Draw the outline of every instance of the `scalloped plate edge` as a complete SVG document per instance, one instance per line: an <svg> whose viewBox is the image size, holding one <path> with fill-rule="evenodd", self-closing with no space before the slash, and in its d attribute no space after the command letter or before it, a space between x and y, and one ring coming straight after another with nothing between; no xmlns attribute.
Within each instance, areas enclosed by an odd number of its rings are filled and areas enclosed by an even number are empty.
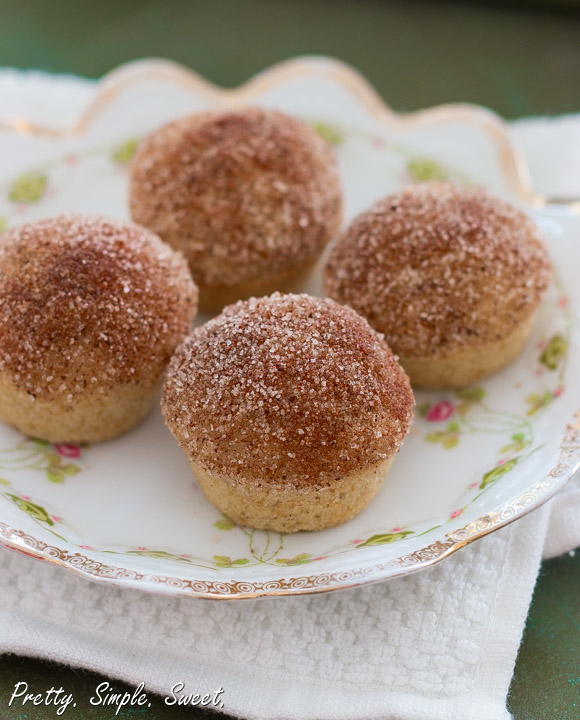
<svg viewBox="0 0 580 720"><path fill-rule="evenodd" d="M550 204L550 199L533 191L527 162L512 139L506 122L493 111L478 105L466 103L445 104L410 113L400 114L392 110L363 76L348 64L333 58L318 56L303 56L280 62L260 72L239 87L230 89L215 85L194 71L174 61L153 58L133 61L122 65L107 74L97 82L95 95L72 125L64 128L56 128L33 123L24 117L0 118L0 130L57 138L83 133L114 100L128 87L148 77L173 84L204 97L216 107L232 107L250 103L263 92L296 77L315 73L332 78L353 93L369 113L390 129L397 131L446 122L458 122L476 126L491 139L496 148L498 162L508 188L523 202L536 208ZM580 212L580 202L576 199L557 201L574 212Z"/></svg>

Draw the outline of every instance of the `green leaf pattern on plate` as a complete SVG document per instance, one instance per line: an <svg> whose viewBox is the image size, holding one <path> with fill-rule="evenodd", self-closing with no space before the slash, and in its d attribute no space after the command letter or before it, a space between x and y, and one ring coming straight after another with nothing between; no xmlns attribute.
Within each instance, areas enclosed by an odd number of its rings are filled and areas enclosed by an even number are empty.
<svg viewBox="0 0 580 720"><path fill-rule="evenodd" d="M339 128L332 124L324 122L317 121L312 124L313 129L325 140L331 145L336 146L340 145L343 141L343 133Z"/></svg>
<svg viewBox="0 0 580 720"><path fill-rule="evenodd" d="M455 447L459 444L460 430L460 424L456 421L451 421L444 430L432 432L426 435L426 441L434 443L440 443L444 449L451 449Z"/></svg>
<svg viewBox="0 0 580 720"><path fill-rule="evenodd" d="M425 157L415 157L408 161L407 168L409 175L414 182L441 181L448 179L448 175L444 168L433 159Z"/></svg>
<svg viewBox="0 0 580 720"><path fill-rule="evenodd" d="M565 355L568 348L568 341L562 335L558 333L551 338L542 352L538 361L551 371L557 370L560 363Z"/></svg>
<svg viewBox="0 0 580 720"><path fill-rule="evenodd" d="M10 493L5 493L6 496L21 510L37 521L53 527L54 522L45 509L45 508L31 501L17 495Z"/></svg>
<svg viewBox="0 0 580 720"><path fill-rule="evenodd" d="M66 478L74 476L81 472L81 467L70 460L81 457L81 449L79 445L52 444L45 440L33 438L29 438L21 441L14 446L0 451L0 469L7 470L34 470L42 472L49 481L59 484L64 482Z"/></svg>
<svg viewBox="0 0 580 720"><path fill-rule="evenodd" d="M485 390L483 387L475 386L471 386L463 388L457 389L455 392L457 398L468 401L476 402L480 402L484 399L485 395Z"/></svg>
<svg viewBox="0 0 580 720"><path fill-rule="evenodd" d="M125 165L130 163L135 155L139 144L139 140L135 138L130 138L119 145L111 152L111 159L115 162L119 164Z"/></svg>
<svg viewBox="0 0 580 720"><path fill-rule="evenodd" d="M511 442L507 443L500 448L500 453L521 452L529 444L529 440L524 433L514 433L511 437Z"/></svg>
<svg viewBox="0 0 580 720"><path fill-rule="evenodd" d="M189 562L188 558L169 552L161 550L131 550L126 552L126 554L131 555L147 557L153 558L155 559L170 560L182 562Z"/></svg>
<svg viewBox="0 0 580 720"><path fill-rule="evenodd" d="M214 522L213 525L216 528L222 530L229 530L235 528L236 524L228 517L224 515L222 518Z"/></svg>
<svg viewBox="0 0 580 720"><path fill-rule="evenodd" d="M305 564L311 562L312 558L311 554L307 553L301 553L289 558L277 558L275 563L287 566L293 566Z"/></svg>
<svg viewBox="0 0 580 720"><path fill-rule="evenodd" d="M46 175L41 173L31 171L22 174L13 180L10 186L8 197L9 200L16 203L23 203L28 204L38 202L44 195L46 190L48 179Z"/></svg>
<svg viewBox="0 0 580 720"><path fill-rule="evenodd" d="M527 416L532 416L549 405L553 399L553 393L548 391L543 393L531 393L525 398L528 405Z"/></svg>
<svg viewBox="0 0 580 720"><path fill-rule="evenodd" d="M363 542L359 543L356 547L363 547L389 544L404 539L409 535L414 534L413 531L399 531L387 533L377 534L373 535Z"/></svg>
<svg viewBox="0 0 580 720"><path fill-rule="evenodd" d="M456 397L459 401L456 408L459 415L463 417L475 406L482 403L485 397L485 391L484 387L474 386L462 388L455 391Z"/></svg>
<svg viewBox="0 0 580 720"><path fill-rule="evenodd" d="M241 558L233 560L231 557L223 555L214 555L213 558L216 567L223 568L229 568L248 564L249 560L245 558Z"/></svg>
<svg viewBox="0 0 580 720"><path fill-rule="evenodd" d="M501 477L512 470L520 459L520 456L513 458L489 471L484 474L478 489L482 490L494 483Z"/></svg>

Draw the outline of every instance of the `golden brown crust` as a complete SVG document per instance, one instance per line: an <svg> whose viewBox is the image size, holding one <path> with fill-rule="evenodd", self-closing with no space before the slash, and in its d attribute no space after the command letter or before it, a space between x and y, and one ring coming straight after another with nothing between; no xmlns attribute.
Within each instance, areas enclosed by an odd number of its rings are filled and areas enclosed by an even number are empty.
<svg viewBox="0 0 580 720"><path fill-rule="evenodd" d="M207 472L193 463L194 473L199 484L209 500L238 525L286 533L301 531L315 531L340 525L360 513L374 497L384 482L394 458L392 456L376 465L338 477L330 485L305 485L298 488L282 484L261 484L221 478Z"/></svg>
<svg viewBox="0 0 580 720"><path fill-rule="evenodd" d="M400 361L408 374L413 387L425 389L438 389L461 388L476 382L506 367L519 355L530 335L537 314L535 310L518 325L501 338L472 346L466 343L448 351L442 350L425 356L399 356Z"/></svg>
<svg viewBox="0 0 580 720"><path fill-rule="evenodd" d="M47 399L35 397L16 387L11 377L0 372L0 419L12 426L26 436L45 439L51 442L82 443L102 442L122 434L130 429L143 419L154 403L157 396L158 385L149 387L142 384L120 384L108 390L85 390L82 395L76 395L72 403L65 397L52 396Z"/></svg>
<svg viewBox="0 0 580 720"><path fill-rule="evenodd" d="M275 293L271 296L237 303L225 309L221 315L195 330L174 355L167 375L162 406L167 424L191 461L213 474L237 482L266 483L292 487L329 485L349 472L361 470L391 457L399 448L409 430L414 399L407 377L384 341L359 315L331 300Z"/></svg>
<svg viewBox="0 0 580 720"><path fill-rule="evenodd" d="M424 183L384 198L356 218L333 249L325 273L326 294L356 309L379 331L384 333L393 350L402 356L421 357L469 344L474 346L500 340L533 313L549 283L550 263L534 225L522 212L477 188L456 186L446 183Z"/></svg>
<svg viewBox="0 0 580 720"><path fill-rule="evenodd" d="M155 132L142 143L132 167L130 187L130 207L134 220L153 230L172 246L183 251L189 262L194 278L201 288L217 285L234 286L291 270L315 260L338 228L341 212L341 191L332 149L312 128L280 112L251 108L246 110L217 113L201 113L174 121Z"/></svg>
<svg viewBox="0 0 580 720"><path fill-rule="evenodd" d="M15 388L43 400L63 398L72 403L76 398L95 391L105 393L121 383L153 386L159 378L175 347L187 333L196 310L197 292L184 259L148 231L135 225L94 216L63 215L57 218L30 223L12 229L0 237L0 370L5 378L10 378Z"/></svg>

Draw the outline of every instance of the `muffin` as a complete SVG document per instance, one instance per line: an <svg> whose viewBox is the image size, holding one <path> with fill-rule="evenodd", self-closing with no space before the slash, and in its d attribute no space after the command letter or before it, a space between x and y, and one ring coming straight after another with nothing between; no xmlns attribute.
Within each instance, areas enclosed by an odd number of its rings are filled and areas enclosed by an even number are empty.
<svg viewBox="0 0 580 720"><path fill-rule="evenodd" d="M382 337L353 311L328 299L276 293L272 296L240 302L225 309L220 315L194 331L173 356L166 378L162 406L166 423L190 461L206 497L238 524L284 532L321 529L342 523L359 513L376 494L409 429L414 401L408 378Z"/></svg>
<svg viewBox="0 0 580 720"><path fill-rule="evenodd" d="M338 228L341 217L341 192L333 151L329 144L309 126L280 112L261 109L245 109L239 111L199 113L170 123L152 134L140 147L132 166L130 185L130 206L133 219L157 233L163 240L184 253L200 291L200 303L203 310L216 310L239 299L294 287L302 281Z"/></svg>
<svg viewBox="0 0 580 720"><path fill-rule="evenodd" d="M184 259L149 231L135 225L93 216L70 215L29 223L13 229L0 236L0 418L27 435L55 442L96 442L119 435L137 423L151 406L162 374L176 346L187 336L196 310L197 292Z"/></svg>
<svg viewBox="0 0 580 720"><path fill-rule="evenodd" d="M325 292L337 301L347 304L368 319L373 327L384 335L410 377L412 384L424 388L455 388L470 384L503 368L520 353L530 333L540 300L550 281L550 263L535 226L521 211L479 189L443 183L423 183L382 199L355 219L334 247L325 270Z"/></svg>

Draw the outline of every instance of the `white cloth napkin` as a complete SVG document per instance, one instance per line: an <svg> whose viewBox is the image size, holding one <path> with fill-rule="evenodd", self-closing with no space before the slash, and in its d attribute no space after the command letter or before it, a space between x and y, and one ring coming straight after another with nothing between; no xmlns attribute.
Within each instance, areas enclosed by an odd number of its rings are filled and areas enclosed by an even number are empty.
<svg viewBox="0 0 580 720"><path fill-rule="evenodd" d="M61 569L0 550L0 651L33 655L88 668L167 695L176 682L184 682L186 693L210 693L223 687L223 711L246 718L288 719L483 720L507 719L506 697L541 556L554 556L580 544L580 484L576 478L550 503L520 521L468 547L437 566L414 575L359 589L315 596L228 603L164 597L90 583ZM529 158L538 189L562 196L580 193L580 154L570 155L570 147L580 148L580 116L556 119L515 122L513 129ZM56 123L70 121L91 95L93 84L77 78L0 71L1 114L21 114Z"/></svg>

